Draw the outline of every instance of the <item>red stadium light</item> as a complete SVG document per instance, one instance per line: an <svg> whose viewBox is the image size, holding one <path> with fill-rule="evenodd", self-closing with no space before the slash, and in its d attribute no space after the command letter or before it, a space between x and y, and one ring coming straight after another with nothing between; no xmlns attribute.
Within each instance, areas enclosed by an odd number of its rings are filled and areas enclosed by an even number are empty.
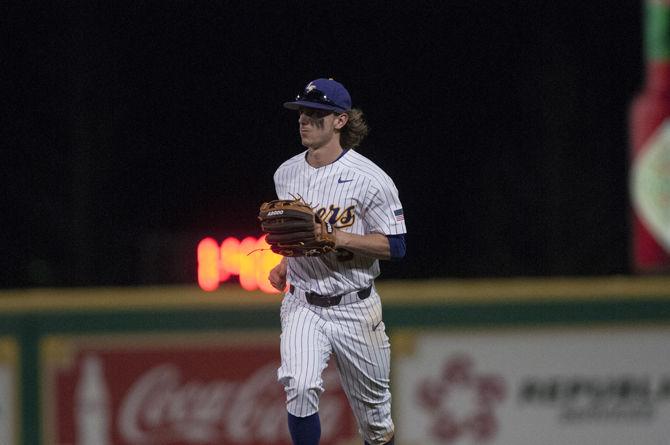
<svg viewBox="0 0 670 445"><path fill-rule="evenodd" d="M220 279L219 264L219 247L217 242L211 238L205 238L198 243L197 253L198 275L198 283L201 288L206 291L212 291L218 288Z"/></svg>
<svg viewBox="0 0 670 445"><path fill-rule="evenodd" d="M200 241L197 248L198 272L198 285L205 291L213 291L218 289L220 283L228 280L234 275L239 277L239 282L243 289L250 291L259 289L266 293L280 293L269 284L268 275L270 270L280 262L282 257L270 250L264 236L258 239L250 236L240 241L233 237L228 237L219 245L214 239L209 237Z"/></svg>

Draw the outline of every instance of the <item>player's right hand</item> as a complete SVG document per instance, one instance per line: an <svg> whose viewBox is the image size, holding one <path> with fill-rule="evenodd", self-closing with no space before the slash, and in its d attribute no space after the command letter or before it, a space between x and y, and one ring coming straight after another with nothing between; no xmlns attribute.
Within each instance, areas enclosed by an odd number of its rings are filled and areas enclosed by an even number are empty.
<svg viewBox="0 0 670 445"><path fill-rule="evenodd" d="M285 291L286 285L286 263L283 258L282 261L269 272L269 282L273 287L281 292Z"/></svg>

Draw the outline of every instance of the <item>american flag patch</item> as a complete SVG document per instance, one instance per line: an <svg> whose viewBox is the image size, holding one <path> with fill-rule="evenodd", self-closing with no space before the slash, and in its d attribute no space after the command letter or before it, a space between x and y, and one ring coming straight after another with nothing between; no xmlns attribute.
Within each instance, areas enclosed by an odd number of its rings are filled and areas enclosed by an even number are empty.
<svg viewBox="0 0 670 445"><path fill-rule="evenodd" d="M395 218L395 219L397 222L404 221L404 217L403 210L402 208L398 209L393 211Z"/></svg>

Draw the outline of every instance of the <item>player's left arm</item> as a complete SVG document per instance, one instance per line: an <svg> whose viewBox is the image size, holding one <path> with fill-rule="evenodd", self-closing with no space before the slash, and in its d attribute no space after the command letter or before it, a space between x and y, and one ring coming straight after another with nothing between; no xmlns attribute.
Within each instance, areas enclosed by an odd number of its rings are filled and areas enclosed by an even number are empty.
<svg viewBox="0 0 670 445"><path fill-rule="evenodd" d="M379 182L370 188L367 207L364 218L368 233L364 234L356 234L341 230L334 230L336 247L350 251L357 254L384 260L399 260L405 256L405 240L404 235L406 231L402 206L398 197L398 191L390 178L384 175Z"/></svg>
<svg viewBox="0 0 670 445"><path fill-rule="evenodd" d="M391 248L389 239L386 235L379 233L374 233L363 235L354 234L339 230L335 230L335 238L336 248L344 249L353 253L383 260L387 260L391 259Z"/></svg>

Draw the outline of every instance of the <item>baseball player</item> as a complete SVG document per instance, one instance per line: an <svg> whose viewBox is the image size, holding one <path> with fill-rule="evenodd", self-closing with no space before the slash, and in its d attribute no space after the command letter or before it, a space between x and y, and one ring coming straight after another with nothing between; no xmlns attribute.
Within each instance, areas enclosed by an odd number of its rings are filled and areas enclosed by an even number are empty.
<svg viewBox="0 0 670 445"><path fill-rule="evenodd" d="M335 80L322 78L310 82L294 101L284 103L284 107L297 111L300 139L306 150L283 163L275 172L274 179L278 199L289 199L300 196L333 231L336 251L317 256L286 257L268 274L271 285L282 291L290 284L281 305L281 366L278 370L278 380L284 385L287 396L288 423L293 443L297 445L317 445L320 437L319 398L324 389L321 375L331 355L335 357L342 384L366 445L393 444L394 426L391 416L390 371L390 345L383 321L380 297L375 288L374 280L380 273L379 260L398 260L405 256L405 221L397 189L389 176L370 160L354 150L368 133L361 109L352 108L351 97L343 85ZM321 225L315 224L315 231L323 230Z"/></svg>

